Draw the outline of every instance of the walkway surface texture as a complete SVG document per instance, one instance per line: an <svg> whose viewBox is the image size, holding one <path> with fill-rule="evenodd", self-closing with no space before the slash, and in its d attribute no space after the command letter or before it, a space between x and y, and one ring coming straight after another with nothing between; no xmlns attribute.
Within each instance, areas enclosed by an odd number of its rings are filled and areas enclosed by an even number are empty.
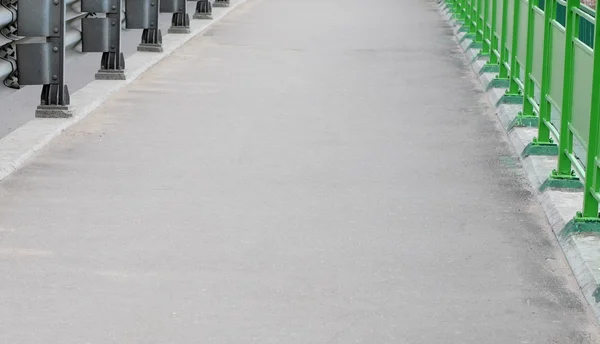
<svg viewBox="0 0 600 344"><path fill-rule="evenodd" d="M200 38L195 39L155 67L53 143L23 169L0 184L0 343L22 344L139 343L429 343L508 344L523 343L598 343L598 330L547 223L521 175L518 162L484 103L473 103L479 92L461 59L450 32L431 0L249 0Z"/></svg>

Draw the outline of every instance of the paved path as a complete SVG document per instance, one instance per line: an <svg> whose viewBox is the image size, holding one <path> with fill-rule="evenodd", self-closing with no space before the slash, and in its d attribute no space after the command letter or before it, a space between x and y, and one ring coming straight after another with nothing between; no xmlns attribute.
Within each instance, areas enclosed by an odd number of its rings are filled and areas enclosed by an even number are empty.
<svg viewBox="0 0 600 344"><path fill-rule="evenodd" d="M432 0L250 0L201 38L196 38L66 133L17 174L0 184L0 343L23 344L338 343L451 344L598 343L598 329L530 191L524 185L516 160L484 106L475 101L480 95L455 49L455 45Z"/></svg>

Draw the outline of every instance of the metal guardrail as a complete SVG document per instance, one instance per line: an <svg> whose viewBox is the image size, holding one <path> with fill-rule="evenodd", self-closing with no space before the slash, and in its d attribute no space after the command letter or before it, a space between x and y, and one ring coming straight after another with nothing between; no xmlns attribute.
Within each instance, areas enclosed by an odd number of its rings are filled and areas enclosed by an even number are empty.
<svg viewBox="0 0 600 344"><path fill-rule="evenodd" d="M106 80L125 79L125 60L121 51L121 28L143 30L137 51L156 52L162 51L162 35L159 28L159 13L173 13L169 33L182 34L190 33L190 21L187 9L187 0L0 0L0 79L5 87L17 89L25 85L43 85L40 105L36 113L36 117L71 117L68 107L70 103L68 88L65 84L65 51L74 50L81 53L92 52L102 52L99 70L95 79ZM197 0L194 19L212 19L212 7L227 7L230 0Z"/></svg>
<svg viewBox="0 0 600 344"><path fill-rule="evenodd" d="M3 80L5 86L13 88L19 88L19 84L15 74L17 66L16 63L16 43L26 43L33 40L25 37L21 37L17 35L17 20L18 16L17 5L18 0L0 0L0 80ZM66 0L66 23L67 30L65 36L65 47L72 50L77 44L81 42L81 27L79 21L80 19L93 14L81 12L81 0Z"/></svg>

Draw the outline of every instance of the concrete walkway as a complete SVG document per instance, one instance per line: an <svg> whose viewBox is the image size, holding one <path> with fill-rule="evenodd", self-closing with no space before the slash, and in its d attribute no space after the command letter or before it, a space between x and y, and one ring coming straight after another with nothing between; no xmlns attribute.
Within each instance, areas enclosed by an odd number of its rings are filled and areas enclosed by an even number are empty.
<svg viewBox="0 0 600 344"><path fill-rule="evenodd" d="M78 125L71 128L20 171L0 184L0 343L21 344L340 343L449 344L598 343L598 330L531 192L524 185L517 161L487 108L476 102L480 92L463 79L471 78L432 0L250 0L212 29L158 65Z"/></svg>

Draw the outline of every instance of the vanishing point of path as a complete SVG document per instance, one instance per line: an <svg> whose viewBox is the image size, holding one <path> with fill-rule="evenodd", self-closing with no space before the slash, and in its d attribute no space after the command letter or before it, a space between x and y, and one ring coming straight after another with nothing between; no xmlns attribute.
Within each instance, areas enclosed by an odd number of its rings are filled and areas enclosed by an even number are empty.
<svg viewBox="0 0 600 344"><path fill-rule="evenodd" d="M599 343L597 326L530 190L524 185L517 160L485 105L474 103L478 93L456 47L432 0L250 0L201 37L195 39L141 77L81 123L68 130L23 169L0 184L0 344L131 344L261 343L302 344L348 343L443 344Z"/></svg>

